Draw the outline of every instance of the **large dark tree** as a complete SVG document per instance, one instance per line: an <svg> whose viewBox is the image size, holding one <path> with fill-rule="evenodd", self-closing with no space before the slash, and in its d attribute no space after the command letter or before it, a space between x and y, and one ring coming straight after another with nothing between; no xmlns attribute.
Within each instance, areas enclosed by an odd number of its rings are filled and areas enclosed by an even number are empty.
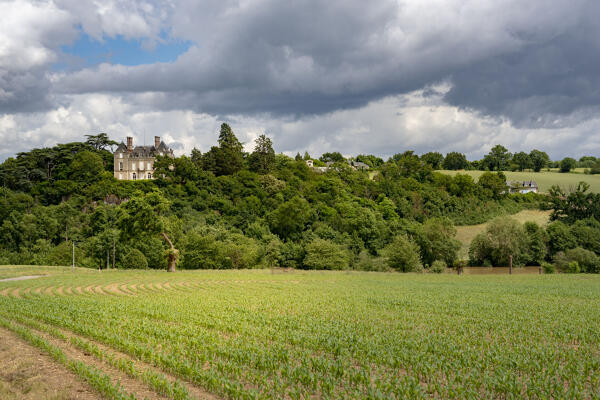
<svg viewBox="0 0 600 400"><path fill-rule="evenodd" d="M88 144L96 150L105 150L109 147L119 144L115 141L110 139L106 133L101 133L97 135L85 135L86 139L87 137L86 143Z"/></svg>
<svg viewBox="0 0 600 400"><path fill-rule="evenodd" d="M464 154L456 152L449 152L446 156L442 164L443 168L447 170L457 170L466 169L468 166L468 162Z"/></svg>
<svg viewBox="0 0 600 400"><path fill-rule="evenodd" d="M508 169L508 166L511 159L511 155L505 147L501 145L495 145L491 150L489 154L484 157L483 162L484 167L492 171L503 171Z"/></svg>
<svg viewBox="0 0 600 400"><path fill-rule="evenodd" d="M219 147L212 147L210 151L204 155L203 160L204 169L210 170L217 176L234 174L243 168L244 162L243 147L228 124L222 123L218 141Z"/></svg>
<svg viewBox="0 0 600 400"><path fill-rule="evenodd" d="M513 157L513 163L515 164L519 171L525 171L523 170L533 167L532 162L530 157L527 153L523 152L518 152L520 153L515 153Z"/></svg>
<svg viewBox="0 0 600 400"><path fill-rule="evenodd" d="M539 172L539 171L547 166L550 160L550 159L547 153L534 149L529 154L533 168L535 172Z"/></svg>
<svg viewBox="0 0 600 400"><path fill-rule="evenodd" d="M272 140L263 134L256 139L254 151L249 158L249 168L255 172L263 174L268 173L273 167L275 160L275 153L272 144Z"/></svg>
<svg viewBox="0 0 600 400"><path fill-rule="evenodd" d="M428 164L435 170L436 170L440 169L444 160L444 158L442 154L438 152L430 152L426 153L421 156L421 160Z"/></svg>

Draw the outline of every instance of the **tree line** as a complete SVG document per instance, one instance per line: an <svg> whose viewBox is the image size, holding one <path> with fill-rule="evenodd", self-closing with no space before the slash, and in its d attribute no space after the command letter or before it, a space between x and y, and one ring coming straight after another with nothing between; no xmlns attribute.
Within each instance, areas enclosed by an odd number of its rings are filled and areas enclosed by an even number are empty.
<svg viewBox="0 0 600 400"><path fill-rule="evenodd" d="M517 195L508 193L505 178L501 172L485 172L477 181L465 174L448 175L437 172L426 155L420 156L411 151L396 154L386 161L372 155L360 155L353 158L379 170L374 177L366 171L354 170L339 152L326 153L316 160L307 153L293 157L275 153L271 139L263 135L256 140L254 150L246 153L229 125L223 123L216 145L203 153L195 148L189 155L156 158L154 180L120 181L113 177L113 156L109 149L115 143L105 134L87 136L87 140L21 153L0 164L0 176L3 186L0 202L0 263L11 264L69 265L74 242L78 265L100 268L166 268L171 264L183 268L256 268L263 267L418 271L423 269L436 270L457 264L460 244L455 237L456 225L480 223L527 208L538 208L549 201L546 196L537 194ZM307 167L308 158L317 163L332 163L325 173Z"/></svg>

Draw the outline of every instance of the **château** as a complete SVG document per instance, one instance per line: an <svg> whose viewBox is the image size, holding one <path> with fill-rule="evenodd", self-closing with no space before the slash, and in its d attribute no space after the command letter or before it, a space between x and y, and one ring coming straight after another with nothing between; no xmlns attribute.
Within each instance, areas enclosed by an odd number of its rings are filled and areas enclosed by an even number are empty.
<svg viewBox="0 0 600 400"><path fill-rule="evenodd" d="M154 179L154 162L157 156L163 156L174 157L173 151L161 140L159 136L155 136L153 146L139 146L133 147L133 137L127 137L127 146L122 141L114 152L114 178L121 180L127 180Z"/></svg>

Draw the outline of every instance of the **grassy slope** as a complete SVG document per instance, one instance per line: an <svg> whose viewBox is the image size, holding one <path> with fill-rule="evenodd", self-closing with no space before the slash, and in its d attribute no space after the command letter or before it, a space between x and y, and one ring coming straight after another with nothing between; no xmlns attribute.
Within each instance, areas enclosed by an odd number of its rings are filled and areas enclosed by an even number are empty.
<svg viewBox="0 0 600 400"><path fill-rule="evenodd" d="M578 173L564 173L543 171L538 173L532 172L514 172L506 171L504 173L508 180L521 181L532 180L536 181L542 192L547 192L551 186L557 184L566 190L575 189L579 181L584 181L590 184L590 190L600 194L600 175L589 175ZM456 171L440 170L440 172L452 175L458 173L467 174L471 176L476 180L485 172L481 171Z"/></svg>
<svg viewBox="0 0 600 400"><path fill-rule="evenodd" d="M1 318L13 319L22 316L59 326L132 353L139 351L138 356L225 397L301 398L305 397L379 398L592 398L600 384L597 368L600 358L600 318L600 275L463 276L424 274L317 272L300 271L283 273L260 271L187 271L170 274L160 271L126 271L61 273L29 281L0 283L0 305Z"/></svg>

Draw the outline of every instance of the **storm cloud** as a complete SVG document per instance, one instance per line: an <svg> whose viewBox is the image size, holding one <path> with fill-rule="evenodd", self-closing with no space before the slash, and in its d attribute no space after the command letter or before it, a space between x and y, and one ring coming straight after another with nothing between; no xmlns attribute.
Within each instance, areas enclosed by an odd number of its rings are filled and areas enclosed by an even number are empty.
<svg viewBox="0 0 600 400"><path fill-rule="evenodd" d="M126 131L139 136L149 114L172 122L175 114L210 124L202 128L194 123L177 133L158 123L186 152L194 145L202 147L214 140L213 126L220 120L235 121L234 129L247 141L264 131L277 139L278 150L290 153L308 148L317 152L339 150L346 153L369 152L388 156L391 142L399 149L463 151L477 158L496 142L518 150L544 146L557 157L567 155L563 142L576 137L588 147L570 148L569 155L598 150L596 113L600 107L600 29L594 18L600 15L600 4L591 0L549 1L380 0L370 2L347 0L282 2L274 0L204 1L176 0L169 2L133 1L84 2L64 0L47 3L19 1L0 4L13 25L0 27L0 113L11 120L10 129L43 132L51 116L60 111L66 120L85 110L85 123L76 129L107 130L105 124L119 129L113 135L121 138ZM97 40L110 37L141 40L146 47L171 40L190 42L190 47L173 62L129 66L107 63L82 68L56 69L55 64L67 57L60 49L84 33ZM110 121L96 115L101 111L83 105L95 101L115 110ZM66 139L88 132L69 131L70 122L64 122ZM126 108L138 114L138 120L121 111Z"/></svg>

